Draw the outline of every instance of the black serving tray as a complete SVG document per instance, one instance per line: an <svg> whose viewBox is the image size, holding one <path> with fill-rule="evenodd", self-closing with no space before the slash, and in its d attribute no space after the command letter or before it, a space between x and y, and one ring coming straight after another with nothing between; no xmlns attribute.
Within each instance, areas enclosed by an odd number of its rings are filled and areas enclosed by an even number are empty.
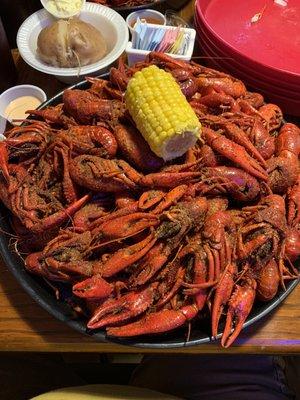
<svg viewBox="0 0 300 400"><path fill-rule="evenodd" d="M199 345L211 341L210 332L210 321L208 317L202 317L192 321L189 339L187 342L187 328L185 327L166 334L144 336L134 339L119 339L107 337L104 330L89 332L86 329L86 320L74 317L74 312L68 304L61 300L56 299L52 290L47 286L43 280L28 273L24 268L24 264L22 260L16 253L10 245L10 241L9 233L13 232L9 223L9 212L2 204L0 207L0 231L8 233L0 235L0 251L3 259L10 270L26 292L42 307L59 320L64 322L71 327L79 332L90 336L100 342L111 342L143 348L163 349L170 348L176 348ZM244 328L249 326L255 323L267 315L281 303L292 291L297 286L299 279L286 283L286 291L280 290L274 299L266 303L260 302L256 302L247 320L244 325ZM50 106L56 105L62 102L62 92L61 92L41 105L40 109ZM91 85L84 80L70 88L83 89L87 88ZM220 324L220 333L225 325ZM218 336L220 339L221 333Z"/></svg>

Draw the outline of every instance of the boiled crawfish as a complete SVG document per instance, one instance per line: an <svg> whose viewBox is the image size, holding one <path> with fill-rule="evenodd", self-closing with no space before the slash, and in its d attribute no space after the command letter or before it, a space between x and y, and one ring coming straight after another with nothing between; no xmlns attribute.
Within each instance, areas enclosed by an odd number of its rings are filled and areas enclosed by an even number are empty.
<svg viewBox="0 0 300 400"><path fill-rule="evenodd" d="M65 89L61 104L28 112L44 121L29 120L27 125L17 127L6 133L7 139L0 144L0 198L11 214L12 226L24 251L35 251L25 257L25 269L49 281L58 281L72 287L72 302L88 316L88 330L105 329L110 336L127 337L162 333L187 325L200 323L198 317L211 313L212 337L220 335L221 318L226 321L221 343L225 347L232 345L257 300L269 302L288 281L300 277L295 264L300 255L300 187L299 174L300 130L295 124L283 123L281 108L273 104L266 104L261 94L249 92L241 81L227 74L192 62L188 63L153 51L142 61L128 68L120 58L117 66L111 69L109 79L87 77L90 86L87 90ZM202 136L184 156L167 163L153 153L135 125L126 107L124 97L128 82L134 73L153 63L171 73L196 113L202 125ZM114 6L133 5L139 1L98 0L102 4Z"/></svg>

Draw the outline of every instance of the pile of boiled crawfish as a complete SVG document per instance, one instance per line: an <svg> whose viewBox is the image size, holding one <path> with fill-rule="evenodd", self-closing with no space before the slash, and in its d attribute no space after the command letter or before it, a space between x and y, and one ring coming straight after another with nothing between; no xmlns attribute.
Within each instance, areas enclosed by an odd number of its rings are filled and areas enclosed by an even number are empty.
<svg viewBox="0 0 300 400"><path fill-rule="evenodd" d="M156 0L91 0L91 2L110 7L130 7L139 6L156 2Z"/></svg>
<svg viewBox="0 0 300 400"><path fill-rule="evenodd" d="M11 224L16 234L18 250L26 254L25 269L49 281L63 282L72 289L72 306L88 318L87 327L91 330L105 328L108 336L128 337L166 332L198 319L204 312L210 312L212 337L217 335L222 314L226 320L221 345L228 347L238 335L256 300L269 302L289 280L299 278L295 262L300 253L300 177L299 173L300 131L296 125L284 122L280 107L266 103L260 94L247 91L243 83L229 75L197 64L177 61L163 54L153 52L142 62L129 68L120 60L118 68L112 68L109 79L86 78L89 84L88 90L68 89L63 92L63 104L27 112L32 115L23 126L15 127L6 133L7 139L0 144L0 199L11 212ZM202 124L202 138L183 156L167 164L152 152L135 126L125 106L124 95L130 76L151 63L172 73Z"/></svg>

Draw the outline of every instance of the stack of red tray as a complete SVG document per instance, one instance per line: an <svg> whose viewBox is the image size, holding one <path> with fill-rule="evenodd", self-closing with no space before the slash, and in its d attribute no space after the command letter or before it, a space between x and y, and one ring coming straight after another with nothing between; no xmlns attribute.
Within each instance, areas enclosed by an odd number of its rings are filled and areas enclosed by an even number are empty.
<svg viewBox="0 0 300 400"><path fill-rule="evenodd" d="M263 94L268 101L278 104L284 112L293 115L300 116L300 0L196 0L195 9L195 26L199 43L203 53L208 59L210 64L218 69L226 71L239 78L250 88Z"/></svg>

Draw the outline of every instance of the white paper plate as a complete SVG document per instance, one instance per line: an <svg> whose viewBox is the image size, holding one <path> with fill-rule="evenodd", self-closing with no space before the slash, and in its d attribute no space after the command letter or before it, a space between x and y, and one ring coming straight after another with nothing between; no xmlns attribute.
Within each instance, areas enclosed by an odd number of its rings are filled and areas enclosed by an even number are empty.
<svg viewBox="0 0 300 400"><path fill-rule="evenodd" d="M86 2L80 14L79 18L83 21L90 23L100 31L104 38L108 46L108 54L98 62L82 67L79 74L81 76L85 76L97 72L103 71L115 61L125 50L129 37L128 28L124 19L115 11L107 7L99 5L94 3ZM59 68L47 65L38 58L36 54L38 36L41 30L56 20L44 9L36 12L26 19L20 27L17 34L17 44L20 54L26 63L32 67L42 72L60 77L78 77L78 68Z"/></svg>

